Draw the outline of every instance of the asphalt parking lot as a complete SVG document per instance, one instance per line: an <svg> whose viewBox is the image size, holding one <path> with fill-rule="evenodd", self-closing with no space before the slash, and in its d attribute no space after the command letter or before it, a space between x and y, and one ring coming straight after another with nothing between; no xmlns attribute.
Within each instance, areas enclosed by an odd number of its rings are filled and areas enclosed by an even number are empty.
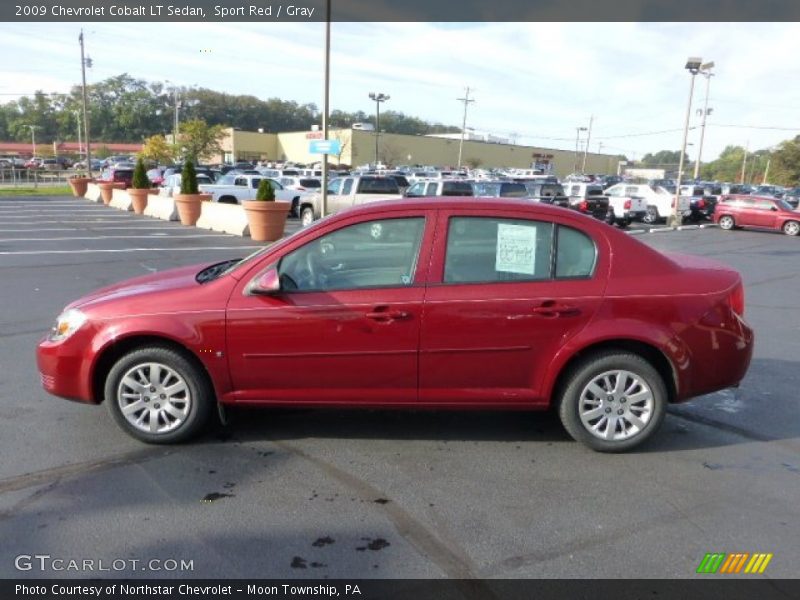
<svg viewBox="0 0 800 600"><path fill-rule="evenodd" d="M746 317L757 333L754 359L743 385L671 408L660 434L642 449L626 455L600 455L570 440L552 414L291 410L233 412L233 425L216 428L194 444L172 447L144 446L118 431L104 407L84 406L51 397L41 389L34 356L35 345L65 304L97 287L154 270L242 256L256 247L249 239L179 226L66 197L17 199L0 197L0 366L0 577L251 577L258 578L449 577L692 578L706 552L773 552L766 577L796 578L800 548L800 309L800 241L777 233L708 229L638 235L639 239L661 250L705 255L735 266L746 284ZM127 561L117 572L16 570L16 556L46 554L66 560ZM193 571L141 569L151 559L193 561Z"/></svg>

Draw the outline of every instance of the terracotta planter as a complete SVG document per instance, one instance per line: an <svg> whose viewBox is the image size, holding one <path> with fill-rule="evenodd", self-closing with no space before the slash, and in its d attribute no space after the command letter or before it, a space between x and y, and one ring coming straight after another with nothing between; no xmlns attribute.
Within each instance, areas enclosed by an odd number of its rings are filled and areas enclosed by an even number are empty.
<svg viewBox="0 0 800 600"><path fill-rule="evenodd" d="M129 188L128 193L132 201L133 211L137 214L142 215L148 203L148 194L156 194L159 190L156 188Z"/></svg>
<svg viewBox="0 0 800 600"><path fill-rule="evenodd" d="M85 177L73 177L67 180L72 190L73 196L78 197L84 197L88 189L88 184L93 181L91 178Z"/></svg>
<svg viewBox="0 0 800 600"><path fill-rule="evenodd" d="M253 241L276 241L283 237L286 223L291 203L286 201L270 201L248 200L242 202L248 219L250 235Z"/></svg>
<svg viewBox="0 0 800 600"><path fill-rule="evenodd" d="M211 200L212 194L176 194L174 196L180 221L184 225L194 226L200 216L201 210L201 202Z"/></svg>
<svg viewBox="0 0 800 600"><path fill-rule="evenodd" d="M113 191L115 189L125 189L125 182L99 182L98 187L100 188L102 200L105 205L109 205L112 199Z"/></svg>

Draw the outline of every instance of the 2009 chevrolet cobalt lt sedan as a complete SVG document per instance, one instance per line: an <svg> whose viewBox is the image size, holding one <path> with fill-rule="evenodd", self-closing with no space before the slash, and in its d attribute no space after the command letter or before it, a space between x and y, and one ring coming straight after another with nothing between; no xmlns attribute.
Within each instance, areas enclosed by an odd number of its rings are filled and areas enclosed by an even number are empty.
<svg viewBox="0 0 800 600"><path fill-rule="evenodd" d="M38 349L38 364L44 389L56 395L91 404L105 402L114 418L127 433L147 443L179 442L195 435L209 420L217 403L231 405L425 408L556 409L569 435L598 451L624 451L651 437L663 420L666 405L738 384L745 374L752 355L753 333L744 320L744 289L738 272L705 258L662 254L602 222L562 208L511 199L431 198L370 203L339 213L244 259L155 273L102 289L68 305Z"/></svg>

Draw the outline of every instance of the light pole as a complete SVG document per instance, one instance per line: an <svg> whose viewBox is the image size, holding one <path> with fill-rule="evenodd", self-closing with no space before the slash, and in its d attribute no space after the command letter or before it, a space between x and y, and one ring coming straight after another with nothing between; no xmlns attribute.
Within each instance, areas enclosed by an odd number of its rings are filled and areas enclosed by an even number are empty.
<svg viewBox="0 0 800 600"><path fill-rule="evenodd" d="M700 72L706 79L706 85L704 107L702 112L701 133L697 158L694 171L694 178L698 180L702 152L703 148L705 128L707 115L713 110L708 108L709 89L711 77L714 75L711 71L715 64L713 61L711 61L700 66Z"/></svg>
<svg viewBox="0 0 800 600"><path fill-rule="evenodd" d="M322 122L323 132L323 138L327 141L329 133L328 129L330 74L330 42L331 20L331 0L326 0L325 52L324 67L324 92ZM328 155L323 153L322 164L321 199L321 217L325 217L327 213L328 162Z"/></svg>
<svg viewBox="0 0 800 600"><path fill-rule="evenodd" d="M590 141L593 121L593 116L594 115L590 116L590 120L587 135L586 145L584 151L582 166L581 170L582 174L586 172L586 165L589 148Z"/></svg>
<svg viewBox="0 0 800 600"><path fill-rule="evenodd" d="M81 51L82 79L82 93L84 129L86 146L86 160L88 177L92 178L91 148L90 139L90 123L88 115L87 102L86 74L85 70L87 66L91 68L92 64L91 58L84 58L84 40L83 31L81 30L79 40Z"/></svg>
<svg viewBox="0 0 800 600"><path fill-rule="evenodd" d="M376 102L376 119L375 142L375 166L377 167L379 160L379 145L380 123L380 103L390 100L390 96L382 93L369 92L369 98Z"/></svg>
<svg viewBox="0 0 800 600"><path fill-rule="evenodd" d="M476 101L469 98L470 88L466 86L465 98L458 98L457 100L464 103L464 109L462 127L459 146L458 161L458 169L460 170L462 163L462 157L466 126L467 111L469 103Z"/></svg>
<svg viewBox="0 0 800 600"><path fill-rule="evenodd" d="M179 120L179 102L178 89L176 84L172 84L171 80L165 80L166 83L171 85L174 98L174 112L173 135L173 143L177 146L178 142Z"/></svg>
<svg viewBox="0 0 800 600"><path fill-rule="evenodd" d="M41 126L35 125L27 125L27 127L29 127L31 131L32 141L32 158L36 158L36 150L35 133L35 129L39 128Z"/></svg>
<svg viewBox="0 0 800 600"><path fill-rule="evenodd" d="M673 210L669 225L673 227L681 226L682 218L679 207L680 191L684 165L692 103L695 78L702 65L702 59L698 57L691 57L687 59L685 67L691 74L690 87L690 91L685 120L683 140L679 162L679 167L677 179Z"/></svg>
<svg viewBox="0 0 800 600"><path fill-rule="evenodd" d="M579 159L579 149L580 131L587 131L587 127L576 127L576 137L575 154L574 173L578 173Z"/></svg>

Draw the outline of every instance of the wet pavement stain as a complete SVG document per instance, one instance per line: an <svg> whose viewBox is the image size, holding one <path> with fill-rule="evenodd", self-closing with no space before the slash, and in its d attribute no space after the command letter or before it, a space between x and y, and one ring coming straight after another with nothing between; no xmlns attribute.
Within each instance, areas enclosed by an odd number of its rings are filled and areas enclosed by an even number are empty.
<svg viewBox="0 0 800 600"><path fill-rule="evenodd" d="M301 557L300 556L293 557L290 567L294 569L306 569L307 567L306 560Z"/></svg>
<svg viewBox="0 0 800 600"><path fill-rule="evenodd" d="M231 489L235 487L236 485L236 483L232 482L227 482L223 484L223 488L226 489Z"/></svg>
<svg viewBox="0 0 800 600"><path fill-rule="evenodd" d="M327 564L323 563L316 562L312 562L311 565L312 568L324 568L328 566Z"/></svg>
<svg viewBox="0 0 800 600"><path fill-rule="evenodd" d="M267 457L276 453L273 451L262 451L257 453L262 457Z"/></svg>
<svg viewBox="0 0 800 600"><path fill-rule="evenodd" d="M385 498L379 498L372 501L375 503L384 505L390 502L391 501Z"/></svg>
<svg viewBox="0 0 800 600"><path fill-rule="evenodd" d="M723 468L723 465L718 463L713 463L703 462L703 467L704 467L710 470L719 470Z"/></svg>
<svg viewBox="0 0 800 600"><path fill-rule="evenodd" d="M206 495L201 501L203 503L211 503L226 497L235 497L235 494L230 494L215 492L213 492Z"/></svg>
<svg viewBox="0 0 800 600"><path fill-rule="evenodd" d="M316 541L312 543L312 546L317 547L321 547L335 543L335 540L329 536L325 536L327 537L322 537L317 539Z"/></svg>
<svg viewBox="0 0 800 600"><path fill-rule="evenodd" d="M209 469L208 474L215 474L218 472L215 470L210 470Z"/></svg>
<svg viewBox="0 0 800 600"><path fill-rule="evenodd" d="M365 546L356 547L356 551L362 552L368 549L372 551L378 551L391 545L388 541L382 538L360 538L364 541L370 542Z"/></svg>

